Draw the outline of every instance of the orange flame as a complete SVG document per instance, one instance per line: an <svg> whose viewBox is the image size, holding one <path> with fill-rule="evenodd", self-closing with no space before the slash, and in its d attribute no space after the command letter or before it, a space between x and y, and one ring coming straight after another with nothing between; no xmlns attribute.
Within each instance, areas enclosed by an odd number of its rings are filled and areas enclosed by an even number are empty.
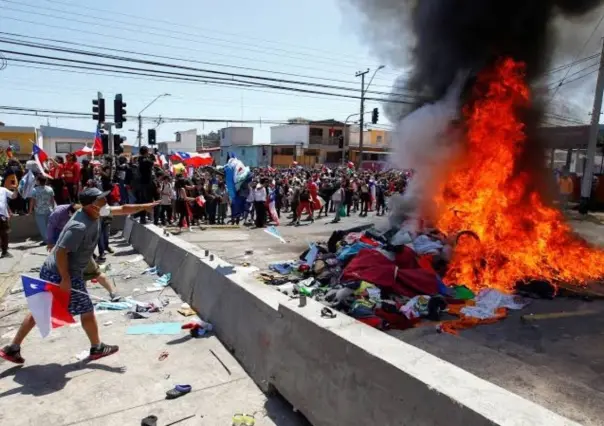
<svg viewBox="0 0 604 426"><path fill-rule="evenodd" d="M560 211L545 204L540 194L529 188L530 177L525 173L515 173L516 163L526 144L524 125L518 117L518 110L530 105L530 93L524 77L524 64L505 58L495 68L478 76L478 99L464 110L467 127L467 152L462 165L451 172L435 200L440 212L436 222L439 229L450 235L465 230L475 233L466 233L459 238L445 282L465 284L476 290L488 287L511 291L518 280L543 279L553 283L562 281L579 285L604 276L604 251L593 248L573 233Z"/></svg>

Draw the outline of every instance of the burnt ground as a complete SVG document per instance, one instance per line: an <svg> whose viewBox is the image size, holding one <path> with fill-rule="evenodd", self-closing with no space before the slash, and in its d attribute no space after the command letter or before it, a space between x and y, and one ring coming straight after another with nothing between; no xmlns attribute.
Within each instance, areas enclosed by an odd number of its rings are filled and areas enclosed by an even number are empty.
<svg viewBox="0 0 604 426"><path fill-rule="evenodd" d="M520 311L513 311L504 321L463 331L457 336L436 333L435 327L429 325L406 331L394 331L389 334L456 365L478 376L548 408L553 411L585 425L604 425L604 300L573 298L560 297L553 300L534 300L532 304ZM591 216L585 220L573 220L572 224L577 232L595 244L604 246L604 226L597 217ZM523 322L520 316L528 314L560 313L569 312L580 314L572 317L542 319L537 321ZM604 294L604 286L593 286L594 290Z"/></svg>

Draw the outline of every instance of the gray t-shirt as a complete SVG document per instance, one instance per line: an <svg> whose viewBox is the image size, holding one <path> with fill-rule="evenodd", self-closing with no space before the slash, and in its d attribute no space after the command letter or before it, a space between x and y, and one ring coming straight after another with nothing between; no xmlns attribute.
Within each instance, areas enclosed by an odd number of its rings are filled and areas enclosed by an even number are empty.
<svg viewBox="0 0 604 426"><path fill-rule="evenodd" d="M56 250L60 247L68 249L68 261L71 278L82 278L84 270L92 257L94 250L97 245L100 233L100 221L91 219L84 211L80 210L74 214L64 227L58 238L56 245L44 263L44 267L54 273L59 274L56 263Z"/></svg>

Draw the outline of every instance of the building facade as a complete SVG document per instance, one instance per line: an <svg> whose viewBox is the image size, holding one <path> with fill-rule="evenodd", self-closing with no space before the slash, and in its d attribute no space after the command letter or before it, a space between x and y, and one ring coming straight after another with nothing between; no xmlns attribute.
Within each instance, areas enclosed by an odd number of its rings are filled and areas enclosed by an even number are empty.
<svg viewBox="0 0 604 426"><path fill-rule="evenodd" d="M299 165L312 166L316 164L335 165L340 164L343 160L343 150L340 146L347 146L349 142L349 133L348 126L341 122L331 119L330 120L312 121L305 123L298 123L271 127L272 165L276 167L289 167L293 161L297 161Z"/></svg>
<svg viewBox="0 0 604 426"><path fill-rule="evenodd" d="M67 153L71 153L81 149L85 146L93 147L95 134L96 133L50 126L40 126L39 133L39 138L42 142L42 149L50 156L54 157L59 155L64 157Z"/></svg>
<svg viewBox="0 0 604 426"><path fill-rule="evenodd" d="M228 148L222 148L220 152L220 159L217 164L225 165L227 161L227 156L233 155L244 163L247 167L266 167L271 166L271 157L272 159L271 151L272 147L267 144L265 145L233 145Z"/></svg>
<svg viewBox="0 0 604 426"><path fill-rule="evenodd" d="M2 125L0 128L0 149L5 150L10 147L12 147L14 157L21 161L25 161L31 157L33 148L33 144L36 139L36 131L35 127L7 126Z"/></svg>

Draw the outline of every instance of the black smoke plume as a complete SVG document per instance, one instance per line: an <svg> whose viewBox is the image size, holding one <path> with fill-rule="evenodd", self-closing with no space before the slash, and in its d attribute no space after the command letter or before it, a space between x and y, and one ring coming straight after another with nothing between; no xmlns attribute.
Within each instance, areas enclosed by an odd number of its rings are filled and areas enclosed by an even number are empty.
<svg viewBox="0 0 604 426"><path fill-rule="evenodd" d="M439 99L443 97L459 72L465 70L475 73L491 65L500 57L509 57L526 63L528 81L533 82L543 74L549 62L556 43L573 56L580 48L585 39L571 32L559 33L565 21L585 20L583 28L591 32L593 26L586 25L600 18L592 12L602 4L601 0L351 0L365 16L370 35L391 62L411 65L411 74L401 77L394 86L402 86L413 91L422 99ZM408 107L400 106L390 111L389 118L397 120L410 111ZM397 48L397 45L412 44L410 55ZM554 25L561 20L561 25ZM395 88L393 92L401 91Z"/></svg>

